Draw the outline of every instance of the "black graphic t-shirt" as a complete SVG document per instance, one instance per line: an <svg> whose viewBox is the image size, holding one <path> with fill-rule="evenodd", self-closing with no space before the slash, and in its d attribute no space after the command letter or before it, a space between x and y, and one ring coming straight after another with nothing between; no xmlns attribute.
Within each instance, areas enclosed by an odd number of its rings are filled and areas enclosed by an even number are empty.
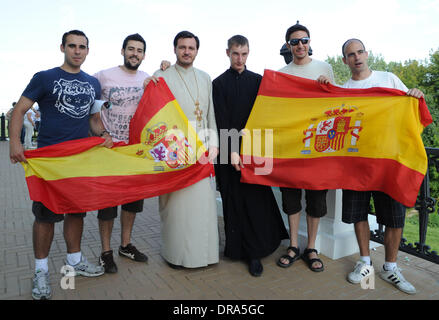
<svg viewBox="0 0 439 320"><path fill-rule="evenodd" d="M100 99L101 90L100 85L97 79L82 71L74 74L65 71L58 67L52 69L36 73L24 91L22 95L38 103L40 109L41 117L40 130L38 136L38 148L66 141L83 138L88 136L90 111L96 99Z"/></svg>

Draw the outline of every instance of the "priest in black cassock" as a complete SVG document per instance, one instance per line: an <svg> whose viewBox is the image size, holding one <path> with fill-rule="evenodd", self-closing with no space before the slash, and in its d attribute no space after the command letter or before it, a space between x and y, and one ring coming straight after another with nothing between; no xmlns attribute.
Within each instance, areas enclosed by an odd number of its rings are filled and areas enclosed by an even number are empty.
<svg viewBox="0 0 439 320"><path fill-rule="evenodd" d="M229 138L228 150L223 148L225 136L224 131L236 129L235 133L240 131L244 128L257 95L262 76L247 70L245 65L249 52L248 40L244 36L237 35L228 40L227 54L230 59L231 67L221 75L213 81L213 98L216 122L220 136L221 146L218 162L215 166L216 176L222 198L226 240L224 256L234 259L245 259L249 264L249 272L254 276L261 276L263 269L260 259L271 254L279 247L281 240L289 238L271 187L260 185L240 183L241 176L240 169L243 165L239 157L239 144L233 144ZM221 154L227 151L227 155Z"/></svg>

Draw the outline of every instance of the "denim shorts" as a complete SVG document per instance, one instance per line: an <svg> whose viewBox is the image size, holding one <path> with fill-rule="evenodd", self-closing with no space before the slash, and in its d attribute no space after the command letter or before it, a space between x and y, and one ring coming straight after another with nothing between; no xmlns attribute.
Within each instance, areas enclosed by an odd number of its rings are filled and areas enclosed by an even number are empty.
<svg viewBox="0 0 439 320"><path fill-rule="evenodd" d="M310 216L317 218L320 218L326 215L327 211L326 199L327 191L329 190L305 190L306 209L306 213ZM288 215L292 215L297 213L302 210L301 200L302 196L302 189L284 188L280 188L282 195L282 203L283 211Z"/></svg>
<svg viewBox="0 0 439 320"><path fill-rule="evenodd" d="M98 210L98 216L97 214L98 219L103 220L111 220L116 218L117 216L117 212L118 206L114 206L116 207L111 207L103 209ZM143 211L144 199L136 201L129 203L121 205L121 209L130 212L135 213Z"/></svg>
<svg viewBox="0 0 439 320"><path fill-rule="evenodd" d="M375 213L378 223L390 228L403 228L405 220L406 207L393 199L385 193L377 191L363 191L343 190L343 198L342 221L346 223L356 223L362 221L367 221L370 210L370 200L372 196L375 209Z"/></svg>

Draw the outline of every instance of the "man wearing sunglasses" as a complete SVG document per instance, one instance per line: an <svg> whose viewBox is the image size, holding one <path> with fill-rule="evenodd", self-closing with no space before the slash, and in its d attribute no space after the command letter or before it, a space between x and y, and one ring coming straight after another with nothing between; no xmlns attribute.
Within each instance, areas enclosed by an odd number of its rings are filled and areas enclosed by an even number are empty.
<svg viewBox="0 0 439 320"><path fill-rule="evenodd" d="M286 33L286 44L294 59L287 65L278 71L292 75L313 80L323 79L329 79L330 83L334 83L334 77L332 68L328 63L314 59L309 57L310 44L311 40L309 30L304 26L297 23L288 29ZM307 263L309 268L315 272L320 272L324 270L323 263L318 257L315 245L320 218L324 216L327 212L326 199L327 190L305 190L306 198L307 227L308 237L307 247L304 251L302 257ZM300 250L298 246L298 237L300 218L302 190L290 188L280 188L282 193L282 202L283 210L288 216L290 231L290 245L287 250L287 254L280 257L277 263L279 266L285 268L291 266L294 262L300 258Z"/></svg>

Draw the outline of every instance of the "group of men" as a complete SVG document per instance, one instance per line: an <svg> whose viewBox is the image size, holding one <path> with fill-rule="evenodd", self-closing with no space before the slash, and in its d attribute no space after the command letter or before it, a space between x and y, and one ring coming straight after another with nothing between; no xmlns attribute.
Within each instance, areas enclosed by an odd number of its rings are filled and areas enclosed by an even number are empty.
<svg viewBox="0 0 439 320"><path fill-rule="evenodd" d="M138 69L145 57L146 42L139 34L130 35L124 41L121 51L124 61L123 65L100 71L92 77L80 69L89 51L88 39L82 31L73 30L64 34L60 48L64 55L64 62L60 67L36 73L18 101L12 116L10 128L10 158L12 163L26 161L19 135L25 113L38 101L41 113L41 124L37 148L65 141L87 137L89 133L104 138L103 147L111 148L118 141L128 142L130 123L147 84L164 79L187 117L196 129L210 133L200 136L208 150L208 159L212 164L219 153L219 132L223 129L241 131L245 126L258 92L261 76L246 69L246 63L249 53L249 42L244 36L236 35L229 39L226 53L230 60L230 68L212 82L208 74L193 67L200 45L198 37L187 31L178 32L174 40L175 65L157 70L152 77ZM301 253L298 247L298 231L301 207L302 189L282 188L282 208L288 216L290 236L285 227L271 187L240 183L240 170L244 166L239 156L239 145L228 144L228 149L222 150L221 158L229 161L215 163L217 182L222 197L226 239L224 256L246 261L251 275L260 276L264 270L260 259L273 253L284 239L291 239L286 255L279 258L278 265L286 269L301 257L313 272L324 271L323 262L319 259L315 244L320 218L326 214L326 190L305 190L308 233L307 248ZM214 185L209 177L183 189L159 197L162 240L161 255L172 268L198 268L219 262L219 240L215 191ZM33 299L49 299L52 293L49 281L48 257L54 234L54 223L64 220L64 236L67 246L66 264L74 268L75 274L92 277L117 272L110 243L111 234L118 208L114 207L98 210L98 216L102 250L98 265L89 262L81 252L81 240L85 213L55 214L37 201L31 206L35 217L33 232L35 264L32 292ZM383 279L392 283L404 292L415 293L415 288L405 280L396 265L396 258L404 220L405 208L385 194L377 192L359 192L344 190L343 203L343 222L354 223L361 257L348 279L351 283L360 283L372 270L369 251L369 227L367 221L369 200L372 193L379 223L386 225L385 241L386 261L381 274ZM296 24L289 28L286 34L286 42L294 60L279 71L325 83L335 83L330 64L309 58L310 32L304 25ZM417 98L423 95L419 90L408 90L394 75L369 70L367 63L367 51L360 40L350 39L343 46L343 61L351 68L352 78L343 87L350 88L378 86L398 88ZM136 213L143 211L143 200L121 205L121 243L118 251L120 256L144 263L148 258L131 244L131 235ZM110 101L113 108L100 111L92 106L97 99ZM67 103L59 97L73 92L81 92Z"/></svg>

